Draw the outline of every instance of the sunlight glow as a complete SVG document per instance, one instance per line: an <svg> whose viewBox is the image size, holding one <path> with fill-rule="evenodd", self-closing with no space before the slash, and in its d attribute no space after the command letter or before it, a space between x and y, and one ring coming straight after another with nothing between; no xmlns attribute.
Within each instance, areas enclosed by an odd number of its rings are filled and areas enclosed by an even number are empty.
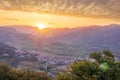
<svg viewBox="0 0 120 80"><path fill-rule="evenodd" d="M47 25L45 24L40 23L35 25L35 26L39 28L41 30L47 28Z"/></svg>

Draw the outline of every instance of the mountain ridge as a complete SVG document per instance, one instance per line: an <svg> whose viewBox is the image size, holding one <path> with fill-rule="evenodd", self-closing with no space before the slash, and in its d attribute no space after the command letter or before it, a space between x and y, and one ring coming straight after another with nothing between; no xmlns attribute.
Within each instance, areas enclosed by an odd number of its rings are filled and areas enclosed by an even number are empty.
<svg viewBox="0 0 120 80"><path fill-rule="evenodd" d="M13 30L13 29L16 31L12 31L12 37L9 37L15 41L19 41L17 42L12 42L12 44L17 44L13 46L17 47L16 46L16 45L21 46L18 48L27 49L35 49L46 52L49 54L50 53L58 55L65 55L69 56L73 53L75 54L72 56L76 55L87 54L91 52L97 51L101 51L105 49L108 49L118 54L120 53L119 50L120 46L119 45L120 37L119 32L120 34L120 25L116 24L110 24L112 25L98 26L94 25L94 26L83 27L71 28L49 28L41 30L40 30L36 27L37 28L33 27L26 26L25 29L23 25L23 28L15 26L8 26L8 27L10 31L10 27ZM11 34L11 33L6 32L6 30L4 30L6 36L0 36L0 39L2 39L7 36ZM17 35L17 36L15 35L16 33L21 35L22 33L22 36ZM29 30L27 31L23 31L25 30ZM23 33L26 32L28 33ZM5 41L4 39L3 42ZM1 26L0 28L1 30ZM20 31L17 31L18 30ZM30 33L29 31L30 30ZM23 32L20 32L21 31ZM14 35L16 36L13 36ZM21 38L23 39L20 39Z"/></svg>

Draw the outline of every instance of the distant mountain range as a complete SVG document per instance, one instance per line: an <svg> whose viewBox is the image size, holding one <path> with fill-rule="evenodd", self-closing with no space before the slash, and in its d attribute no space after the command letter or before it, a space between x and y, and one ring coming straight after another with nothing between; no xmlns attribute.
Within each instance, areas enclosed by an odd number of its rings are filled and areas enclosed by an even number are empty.
<svg viewBox="0 0 120 80"><path fill-rule="evenodd" d="M112 25L100 26L90 26L86 27L68 28L49 28L42 30L38 30L37 28L29 26L1 26L0 29L0 42L5 44L8 45L12 46L16 48L27 49L27 50L31 49L46 52L46 53L59 55L66 56L73 56L78 57L76 56L86 57L86 55L92 52L97 51L101 51L105 49L109 49L110 50L118 55L120 55L120 25L114 24L110 24Z"/></svg>

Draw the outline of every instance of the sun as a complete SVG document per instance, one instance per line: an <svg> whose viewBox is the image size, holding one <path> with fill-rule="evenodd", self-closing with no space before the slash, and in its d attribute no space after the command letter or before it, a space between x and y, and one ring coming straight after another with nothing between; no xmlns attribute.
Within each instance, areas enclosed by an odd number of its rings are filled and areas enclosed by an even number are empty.
<svg viewBox="0 0 120 80"><path fill-rule="evenodd" d="M41 23L39 24L34 25L39 28L38 29L42 30L43 29L47 28L48 27L44 24Z"/></svg>

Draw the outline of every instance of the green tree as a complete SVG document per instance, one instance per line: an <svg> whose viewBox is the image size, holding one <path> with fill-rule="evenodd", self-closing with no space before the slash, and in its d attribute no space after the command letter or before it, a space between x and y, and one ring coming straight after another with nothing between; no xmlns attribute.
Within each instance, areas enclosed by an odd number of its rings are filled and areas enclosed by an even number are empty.
<svg viewBox="0 0 120 80"><path fill-rule="evenodd" d="M69 66L67 71L56 76L55 80L120 80L120 62L115 61L114 55L109 51L108 50L104 50L104 51L100 53L96 52L90 54L90 58L92 59L88 60L76 61Z"/></svg>
<svg viewBox="0 0 120 80"><path fill-rule="evenodd" d="M0 80L8 80L9 78L9 73L11 69L7 64L3 63L1 63L0 66ZM7 72L8 72L8 73L7 74Z"/></svg>
<svg viewBox="0 0 120 80"><path fill-rule="evenodd" d="M48 73L42 72L38 72L32 71L28 69L24 70L20 70L13 68L8 65L4 63L0 63L0 80L53 80L46 74Z"/></svg>

